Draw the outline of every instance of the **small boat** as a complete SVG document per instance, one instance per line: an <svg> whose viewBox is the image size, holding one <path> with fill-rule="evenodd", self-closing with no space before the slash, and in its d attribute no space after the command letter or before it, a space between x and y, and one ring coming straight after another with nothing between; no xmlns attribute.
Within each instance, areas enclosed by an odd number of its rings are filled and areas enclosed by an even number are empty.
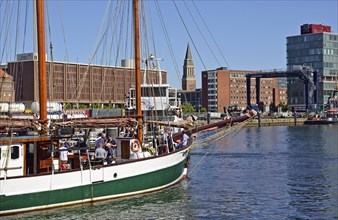
<svg viewBox="0 0 338 220"><path fill-rule="evenodd" d="M309 124L307 125L312 124L333 124L338 123L338 121L336 120L332 120L332 118L323 118L315 119L317 118L312 118L310 119L309 119L305 121L304 120L304 124Z"/></svg>
<svg viewBox="0 0 338 220"><path fill-rule="evenodd" d="M327 106L327 110L324 111L322 115L320 115L318 114L311 118L305 121L304 124L333 124L338 123L338 91L334 91L331 97L329 97Z"/></svg>
<svg viewBox="0 0 338 220"><path fill-rule="evenodd" d="M104 200L141 194L163 189L177 183L187 175L187 167L189 156L190 144L161 154L156 152L152 154L145 148L146 144L143 138L142 113L141 109L140 56L138 25L138 0L133 0L134 17L136 86L135 91L135 116L109 119L105 118L69 120L47 125L46 100L46 82L44 28L44 0L36 1L38 24L40 95L40 119L12 120L2 121L1 129L8 130L5 137L0 138L0 216L18 213ZM67 133L67 129L73 131L74 127L81 128L81 126L93 127L98 126L109 127L107 126L137 127L136 137L125 137L117 138L117 160L110 164L94 162L88 148L76 144L71 150L70 156L73 161L71 169L62 169L60 155L65 150L61 148L61 139L73 133Z"/></svg>

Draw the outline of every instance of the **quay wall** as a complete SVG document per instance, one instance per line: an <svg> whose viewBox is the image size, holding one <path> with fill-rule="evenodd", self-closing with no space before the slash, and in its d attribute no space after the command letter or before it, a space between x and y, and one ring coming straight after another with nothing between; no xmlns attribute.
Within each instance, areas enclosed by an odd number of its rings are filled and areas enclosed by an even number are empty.
<svg viewBox="0 0 338 220"><path fill-rule="evenodd" d="M261 118L261 126L279 126L298 125L302 125L305 123L303 122L307 120L306 118L296 118L296 124L294 118ZM246 126L251 127L255 127L259 126L258 121L258 119L253 119L253 120L246 125ZM199 119L195 122L197 125L198 126L207 124L207 121L204 119ZM213 119L209 122L212 123L217 122L221 120L222 119Z"/></svg>
<svg viewBox="0 0 338 220"><path fill-rule="evenodd" d="M273 118L275 119L267 118L268 119L262 118L261 121L261 126L277 126L286 125L284 126L291 125L302 125L305 123L303 122L307 120L306 118L297 118L295 123L295 121L294 118ZM253 119L252 121L247 124L247 126L258 126L258 119Z"/></svg>

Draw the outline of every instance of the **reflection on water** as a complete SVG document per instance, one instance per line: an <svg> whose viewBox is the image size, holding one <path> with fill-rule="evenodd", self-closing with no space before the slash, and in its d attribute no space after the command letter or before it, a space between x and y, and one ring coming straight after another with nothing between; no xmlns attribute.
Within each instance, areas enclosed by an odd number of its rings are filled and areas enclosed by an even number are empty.
<svg viewBox="0 0 338 220"><path fill-rule="evenodd" d="M192 150L189 178L170 188L159 192L128 198L99 203L76 206L6 217L10 219L166 219L331 219L338 218L337 206L338 202L338 125L322 126L312 125L308 126L252 127L243 129L239 132L226 137L217 143L211 143L207 146L198 146Z"/></svg>

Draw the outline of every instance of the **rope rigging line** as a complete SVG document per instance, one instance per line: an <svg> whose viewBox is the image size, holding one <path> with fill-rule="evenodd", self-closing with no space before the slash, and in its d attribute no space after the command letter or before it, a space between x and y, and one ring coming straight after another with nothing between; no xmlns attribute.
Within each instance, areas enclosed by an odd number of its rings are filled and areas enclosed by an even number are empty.
<svg viewBox="0 0 338 220"><path fill-rule="evenodd" d="M24 53L25 49L25 43L27 28L28 13L29 7L29 1L26 1L26 5L25 16L24 31L23 42L22 53Z"/></svg>
<svg viewBox="0 0 338 220"><path fill-rule="evenodd" d="M26 52L25 51L25 47L27 27L28 13L29 5L29 1L26 1L25 13L24 28L23 38L22 42L23 40L22 53ZM18 94L22 94L23 88L23 86L18 86L17 89ZM18 82L22 82L23 80L23 74L20 74L18 78Z"/></svg>
<svg viewBox="0 0 338 220"><path fill-rule="evenodd" d="M144 35L144 37L140 39L143 40L142 47L144 44L144 51L146 51L144 55L147 58L150 53L149 41L147 24L146 18L145 14L146 16L145 10L144 1L141 1L141 11L140 15L141 17L140 21L141 23L141 27L143 27L143 31L140 33Z"/></svg>
<svg viewBox="0 0 338 220"><path fill-rule="evenodd" d="M165 38L169 51L171 58L173 62L176 74L179 80L180 79L182 78L182 75L179 70L177 61L175 57L175 54L173 50L171 42L169 36L168 31L167 31L165 22L163 18L162 12L159 5L158 1L155 1L155 5L158 13L159 19L160 17L160 22ZM180 82L181 88L183 88L182 81ZM184 92L183 94L186 101L186 95Z"/></svg>
<svg viewBox="0 0 338 220"><path fill-rule="evenodd" d="M92 56L90 57L88 65L87 70L84 75L86 76L82 77L81 78L78 86L76 86L76 90L73 94L73 100L76 96L77 101L80 97L80 96L82 89L84 85L84 81L87 79L87 75L89 75L90 65L92 64L93 60L97 53L101 44L102 44L103 40L105 37L108 31L108 28L106 29L101 38L99 38L99 34L100 34L103 28L104 22L106 19L110 3L112 2L110 1L108 1L106 9L104 15L103 19L100 26L96 40L96 44L95 42L96 47L94 47L92 54ZM102 80L102 85L104 82L104 80ZM101 96L102 94L102 89L101 91Z"/></svg>
<svg viewBox="0 0 338 220"><path fill-rule="evenodd" d="M214 143L233 133L233 132L237 132L233 135L235 137L241 130L247 124L255 118L256 117L252 117L242 122L230 127L224 127L217 129L215 134L208 136L205 138L200 139L192 144L192 147L197 145L200 146L206 146L210 144L210 141ZM191 168L189 168L189 174L194 174L192 173L196 172L197 168L201 163L209 154L213 155L217 152L216 151L217 144L214 144L214 146L200 158L200 160Z"/></svg>
<svg viewBox="0 0 338 220"><path fill-rule="evenodd" d="M192 1L193 4L200 17L200 18L202 21L207 30L216 46L219 52L227 65L229 69L231 69L229 64L223 54L221 50L216 41L211 33L211 32L208 26L204 20L201 14L196 6L194 1Z"/></svg>
<svg viewBox="0 0 338 220"><path fill-rule="evenodd" d="M62 32L63 38L65 49L66 56L66 60L68 63L69 58L67 46L67 44L65 30L63 20L63 16L61 8L60 2L59 0L57 6L60 20Z"/></svg>
<svg viewBox="0 0 338 220"><path fill-rule="evenodd" d="M2 33L4 33L4 37L2 43L5 45L11 45L11 41L10 43L11 37L8 35L12 32L9 30L11 26L12 28L11 22L12 24L13 18L12 20L14 7L15 6L11 7L10 1L6 1L6 5L3 16L3 21L0 33L0 37L2 37ZM8 49L8 46L4 46L2 52L1 51L0 61L1 63L8 60L8 54L10 53L6 53L6 59L4 59L6 49L7 50L11 51L9 47ZM8 30L4 31L4 30L7 26Z"/></svg>
<svg viewBox="0 0 338 220"><path fill-rule="evenodd" d="M22 2L18 1L17 10L17 17L16 15L17 21L15 35L14 53L14 58L16 54L17 54L19 41L20 19L21 12L20 14L21 9L20 4ZM16 64L15 63L13 72L16 73L19 68L18 67L19 64ZM20 74L18 78L22 80L22 74ZM19 88L18 91L19 92L21 92L21 86L16 87ZM13 77L14 79L15 77L16 74L13 74Z"/></svg>
<svg viewBox="0 0 338 220"><path fill-rule="evenodd" d="M126 33L125 39L129 39L129 45L132 45L133 40L132 33L132 27L131 25L127 25L126 31L125 35ZM127 19L126 23L129 24L130 22L130 20L129 20L131 16L130 15L131 8L131 4L128 4L127 7ZM124 57L128 57L127 55L128 51L127 53L128 50L126 49L124 52ZM125 48L129 48L128 47L128 40L126 40L125 43ZM132 54L132 49L131 47L129 53ZM116 59L116 64L117 62L117 57ZM130 36L129 34L130 32Z"/></svg>
<svg viewBox="0 0 338 220"><path fill-rule="evenodd" d="M110 23L111 24L117 23L118 17L119 19L119 15L121 16L120 23L121 21L120 28L120 34L117 40L117 50L115 62L115 66L117 66L117 63L122 43L122 36L123 30L124 24L123 26L124 17L124 13L122 13L122 9L126 6L121 5L120 7L116 7L120 10L116 10L113 14L111 12L108 17L106 30L103 36L105 39L105 44L107 43L108 39L108 31L111 27ZM109 88L109 85L105 86L104 84L108 84L108 80L104 79L106 78L107 69L103 69L103 73L101 86L101 90L100 94L101 96L101 100L105 100L105 88ZM113 31L111 35L112 41L111 39L110 44L109 51L107 51L107 58L109 52L109 60L107 60L106 65L110 65L110 59L112 55L113 41L117 29L117 25L115 25ZM105 50L103 49L102 50L102 61L103 59ZM124 3L124 5L128 3L122 0L121 4ZM107 48L105 45L102 45L103 48ZM106 99L111 99L111 97L107 97ZM112 3L108 6L112 7ZM113 11L109 10L109 12Z"/></svg>
<svg viewBox="0 0 338 220"><path fill-rule="evenodd" d="M98 35L96 39L96 43L97 47L93 49L93 52L91 57L89 61L89 64L87 68L86 74L88 74L90 67L90 63L91 65L94 59L94 58L98 52L100 45L103 44L104 40L106 38L108 31L108 26L107 28L102 36L100 40L99 39L99 34ZM110 3L112 2L110 1L109 0L102 20L98 33L102 33L101 32L101 31L103 28L104 22L106 19ZM82 80L81 79L79 88L77 92L77 93L74 94L74 97L76 94L76 99L79 99L81 94L82 89L84 84L84 81ZM101 80L101 88L100 97L102 101L102 99L104 88L103 84L104 86L105 79L104 81L105 75L105 70L102 76L103 80ZM85 78L81 78L83 79Z"/></svg>
<svg viewBox="0 0 338 220"><path fill-rule="evenodd" d="M143 96L149 97L153 97L154 109L158 109L157 103L155 97L157 96L164 97L166 91L162 91L159 87L155 87L156 84L162 84L162 82L157 83L154 81L156 78L156 74L162 74L159 62L159 59L154 60L150 58L151 54L150 49L150 38L152 43L152 47L156 58L155 35L153 29L152 22L150 22L150 37L148 34L148 26L146 16L150 17L150 21L152 21L151 16L151 11L146 12L146 8L144 6L144 1L142 1L141 8L141 18L143 30L144 40L144 45L146 53L144 56L146 57L145 63L145 67L144 74L147 76L144 78L145 82L143 83L149 82L148 84L152 86L150 89L146 89L142 92L147 93ZM150 111L150 117L155 120L159 118L158 111ZM163 108L164 104L162 98L160 98L160 104ZM166 115L164 110L162 110L162 117L169 117ZM150 75L154 75L155 73L155 77L151 77ZM160 77L157 78L160 80Z"/></svg>
<svg viewBox="0 0 338 220"><path fill-rule="evenodd" d="M182 15L179 10L174 0L172 0L175 6L177 13L178 11L179 17L180 17L182 22L189 37L192 42L193 45L203 66L205 70L207 70L206 65L205 65L201 56L198 49L197 48L193 39L190 33L186 24L183 19Z"/></svg>
<svg viewBox="0 0 338 220"><path fill-rule="evenodd" d="M15 37L14 52L14 57L17 53L17 51L19 39L20 21L20 17L21 13L20 14L21 9L21 5L19 1L17 7L17 14L16 19L17 17L16 24L17 22L16 27Z"/></svg>
<svg viewBox="0 0 338 220"><path fill-rule="evenodd" d="M199 32L208 48L212 54L214 58L220 67L221 66L222 66L217 58L215 54L211 48L210 45L206 39L202 31L201 30L199 25L197 24L195 19L186 3L186 1L184 1L184 4L191 17Z"/></svg>
<svg viewBox="0 0 338 220"><path fill-rule="evenodd" d="M50 16L48 2L47 0L46 5L47 19L48 25L48 29L50 44L50 54L51 58L49 66L49 78L48 76L49 81L47 85L49 85L47 89L48 93L48 100L51 101L52 99L53 89L52 83L53 85L52 79L54 71L53 70L54 66L53 63L54 59L53 59L52 40L51 25L50 20Z"/></svg>
<svg viewBox="0 0 338 220"><path fill-rule="evenodd" d="M163 18L162 13L159 6L158 1L156 0L155 3L156 8L160 19L160 23L163 31L164 33L165 39L167 43L168 48L170 53L171 58L174 64L174 69L175 67L176 73L178 78L181 78L181 76L176 59L175 58L175 54L173 50L172 46L166 26ZM182 87L182 84L181 85Z"/></svg>
<svg viewBox="0 0 338 220"><path fill-rule="evenodd" d="M113 9L112 11L113 4L108 5L110 6L107 22L107 26L105 34L105 43L106 45L108 41L108 30L112 29L110 34L109 37L111 38L110 42L109 47L104 46L104 44L102 47L107 49L106 53L103 48L102 51L102 60L104 60L104 51L107 55L106 56L106 66L112 65L111 60L112 60L115 35L117 35L117 29L118 25L115 25L113 29L110 24L117 24L119 16L121 17L120 20L120 34L118 37L116 45L117 45L115 58L114 65L117 66L119 56L120 52L120 48L122 48L122 39L123 41L122 31L124 26L123 24L124 18L123 14L124 15L121 11L125 6L116 7L117 9L112 13ZM115 80L115 75L113 70L113 78L109 81L108 79L103 82L108 86L104 86L102 81L101 89L101 96L103 96L103 94L108 94L108 96L114 96L114 89L115 84L111 82ZM111 83L112 87L109 91L103 91L102 93L102 89L109 88L109 83L110 85ZM103 75L104 80L106 78L106 73L110 70L105 69ZM108 100L115 99L112 97L107 97ZM125 2L121 2L121 1L117 3L127 3Z"/></svg>
<svg viewBox="0 0 338 220"><path fill-rule="evenodd" d="M116 43L117 47L114 65L117 66L119 58L120 50L122 48L123 32L124 29L123 29L125 25L123 25L124 19L125 21L124 14L123 12L122 14L122 9L126 7L125 4L128 2L123 2L124 4L124 6L119 7L120 9L119 13L116 12L115 16L116 16L114 20L116 21L118 19L118 15L122 16L121 17L120 22L120 26L119 24L120 29L119 33L120 33ZM111 40L110 49L109 47L110 54L110 58L112 57L113 51L113 40ZM117 31L117 25L115 25L114 29L111 35L112 35L112 39L113 39ZM127 15L127 19L128 21L128 17ZM129 5L128 3L127 5ZM112 23L111 21L110 23Z"/></svg>
<svg viewBox="0 0 338 220"><path fill-rule="evenodd" d="M210 135L197 141L192 144L194 145L205 146L209 144L210 141L214 142L219 140L230 134L235 131L242 128L248 123L253 120L254 117L252 117L240 123L238 123L233 126L227 127L223 127L216 130L215 134ZM231 122L230 123L231 125Z"/></svg>

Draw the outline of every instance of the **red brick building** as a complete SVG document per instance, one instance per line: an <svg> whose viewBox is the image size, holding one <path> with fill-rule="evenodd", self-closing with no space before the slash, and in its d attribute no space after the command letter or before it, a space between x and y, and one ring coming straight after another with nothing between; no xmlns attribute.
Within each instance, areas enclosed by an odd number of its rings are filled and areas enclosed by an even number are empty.
<svg viewBox="0 0 338 220"><path fill-rule="evenodd" d="M8 74L1 69L0 70L0 102L10 102L10 103L15 101L15 97L14 82L13 77Z"/></svg>
<svg viewBox="0 0 338 220"><path fill-rule="evenodd" d="M217 68L219 69L204 71L202 73L202 106L211 112L223 112L225 106L237 105L240 109L244 109L247 107L246 86L246 74L251 74L257 71L239 70L229 70L226 68ZM269 106L272 103L278 104L287 102L286 92L286 88L279 88L278 86L277 79L273 78L261 79L261 90L260 101L263 102L265 106ZM251 94L251 103L256 104L255 79L251 79L251 86L250 90Z"/></svg>
<svg viewBox="0 0 338 220"><path fill-rule="evenodd" d="M103 105L114 104L122 107L125 102L125 98L130 88L135 86L135 69L128 67L117 67L92 65L73 63L55 62L51 63L47 61L47 82L48 100L53 102L68 103L74 105L82 104L87 105L94 103L99 103ZM8 72L14 77L16 92L16 102L28 102L39 101L38 82L38 64L36 60L28 60L8 63ZM147 71L147 83L159 83L158 71ZM167 73L162 70L162 83L167 84ZM143 83L143 71L141 71L141 80Z"/></svg>

